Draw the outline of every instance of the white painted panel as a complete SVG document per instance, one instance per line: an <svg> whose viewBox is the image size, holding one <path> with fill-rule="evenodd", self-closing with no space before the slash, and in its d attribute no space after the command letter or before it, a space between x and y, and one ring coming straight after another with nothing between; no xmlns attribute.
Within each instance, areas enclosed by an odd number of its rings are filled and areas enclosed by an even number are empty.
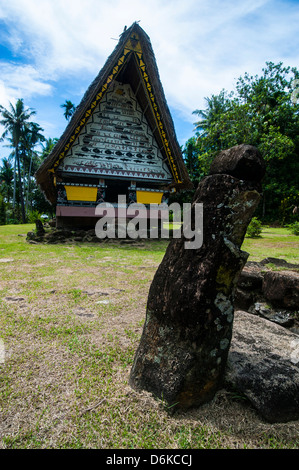
<svg viewBox="0 0 299 470"><path fill-rule="evenodd" d="M60 165L59 169L73 173L86 173L92 175L116 177L126 177L134 179L143 179L168 181L172 179L170 171L166 164L154 138L153 134L146 120L129 84L122 85L115 82L106 94Z"/></svg>

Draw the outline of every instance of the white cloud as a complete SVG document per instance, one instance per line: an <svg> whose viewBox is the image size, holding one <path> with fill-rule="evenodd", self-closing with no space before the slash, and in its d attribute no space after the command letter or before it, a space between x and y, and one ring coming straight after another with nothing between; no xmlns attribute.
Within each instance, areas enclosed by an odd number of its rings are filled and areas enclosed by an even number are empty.
<svg viewBox="0 0 299 470"><path fill-rule="evenodd" d="M52 91L52 86L49 84L42 81L37 70L32 65L18 65L10 63L0 62L0 103L5 106L7 106L9 102L14 102L19 98L30 98L33 94L38 95L49 95Z"/></svg>
<svg viewBox="0 0 299 470"><path fill-rule="evenodd" d="M234 80L246 72L258 74L267 60L282 61L292 66L299 63L298 23L299 19L298 3L280 0L244 0L240 2L232 0L126 0L10 0L0 0L0 17L6 26L6 32L1 34L15 55L22 56L27 65L1 62L0 101L13 97L40 95L49 96L62 78L73 79L73 92L82 93L82 75L95 76L117 43L113 38L118 39L125 25L129 26L140 19L140 25L150 37L156 57L161 79L168 102L187 121L194 122L193 110L204 106L204 97L220 92L222 88L230 90L234 87Z"/></svg>
<svg viewBox="0 0 299 470"><path fill-rule="evenodd" d="M9 110L9 105L11 102L14 106L18 98L30 99L34 95L39 95L46 96L52 93L52 86L42 81L37 70L30 65L19 65L0 62L0 104ZM10 154L10 149L2 150L1 156ZM4 131L4 128L0 124L0 137Z"/></svg>

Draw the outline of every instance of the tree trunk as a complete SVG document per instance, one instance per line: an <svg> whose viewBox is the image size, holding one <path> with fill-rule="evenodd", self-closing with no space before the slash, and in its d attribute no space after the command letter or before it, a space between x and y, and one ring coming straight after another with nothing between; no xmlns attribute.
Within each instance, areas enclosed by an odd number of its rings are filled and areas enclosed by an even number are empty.
<svg viewBox="0 0 299 470"><path fill-rule="evenodd" d="M16 170L17 158L15 154L14 167L14 179L13 196L13 208L15 211L16 195Z"/></svg>
<svg viewBox="0 0 299 470"><path fill-rule="evenodd" d="M30 163L28 175L27 189L26 202L26 214L28 213L29 199L30 182L30 178L32 165L32 152L31 154Z"/></svg>

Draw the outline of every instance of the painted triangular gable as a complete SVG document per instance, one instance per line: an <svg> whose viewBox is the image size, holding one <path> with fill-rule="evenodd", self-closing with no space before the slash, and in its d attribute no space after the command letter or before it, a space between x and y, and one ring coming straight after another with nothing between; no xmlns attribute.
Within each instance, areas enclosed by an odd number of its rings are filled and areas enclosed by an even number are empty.
<svg viewBox="0 0 299 470"><path fill-rule="evenodd" d="M110 156L104 151L109 150L114 153L110 162L119 166L124 179L125 175L143 178L147 181L160 182L159 187L163 190L182 189L193 188L183 160L181 149L176 137L174 126L166 101L157 66L149 38L138 24L134 24L121 34L119 42L99 73L87 90L65 130L52 151L39 168L36 173L35 177L46 197L51 203L55 204L57 200L57 192L56 181L78 171L78 175L88 175L86 160L93 161L90 175L106 179L103 163L108 163L109 159L103 160L103 155ZM94 146L89 144L95 144L96 140L95 136L99 131L99 113L103 111L102 106L109 101L109 95L114 89L118 82L131 88L131 96L136 102L135 113L142 111L141 126L145 143L148 138L152 145L152 159L149 158L150 153L127 150L131 155L117 155L115 152L124 150L116 148L122 138L119 133L115 138L114 147L109 149L99 143ZM83 165L79 168L70 168L79 162L77 157L82 157ZM130 163L135 168L126 167L130 164L119 158L132 157ZM115 170L110 174L118 179L117 168L110 169L106 166L106 170ZM107 139L111 138L111 128L105 128L108 134ZM92 129L95 130L93 139L88 139L86 135L92 135ZM125 114L123 109L122 115L124 119ZM134 136L138 137L137 129ZM133 132L130 139L133 140ZM152 172L153 178L149 176Z"/></svg>
<svg viewBox="0 0 299 470"><path fill-rule="evenodd" d="M170 170L176 183L181 183L177 166L170 147L169 142L159 108L157 100L153 92L153 90L146 67L146 62L142 50L138 34L133 32L126 42L116 63L112 66L111 71L108 75L105 82L97 93L84 115L77 124L71 137L58 157L50 171L55 171L65 157L69 155L69 151L74 144L78 142L78 136L83 133L86 125L95 111L112 85L117 78L122 69L133 54L142 78L156 122L156 126L159 131L167 157Z"/></svg>
<svg viewBox="0 0 299 470"><path fill-rule="evenodd" d="M140 175L135 178L152 181L158 180L166 183L172 181L172 176L160 150L144 114L129 84L122 84L114 81L90 117L87 124L82 128L76 140L59 165L58 170L66 174L72 175L82 171L90 175L105 177L113 175L119 177L124 177L135 174Z"/></svg>

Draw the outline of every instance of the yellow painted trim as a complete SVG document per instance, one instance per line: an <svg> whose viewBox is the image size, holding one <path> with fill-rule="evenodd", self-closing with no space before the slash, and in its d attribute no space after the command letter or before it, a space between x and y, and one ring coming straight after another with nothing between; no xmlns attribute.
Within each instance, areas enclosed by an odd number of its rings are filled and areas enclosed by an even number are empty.
<svg viewBox="0 0 299 470"><path fill-rule="evenodd" d="M174 179L177 183L181 183L178 172L167 138L161 118L160 114L158 111L158 106L156 102L155 97L152 91L152 87L149 81L149 77L146 70L146 65L142 58L142 54L135 54L135 59L138 66L140 70L140 74L143 79L145 87L147 90L149 98L155 119L156 123L158 129L163 142L165 151L167 156Z"/></svg>
<svg viewBox="0 0 299 470"><path fill-rule="evenodd" d="M139 37L137 33L134 33L134 35L130 37L129 38L126 43L124 47L124 49L126 55L127 51L133 51L137 52L141 54L142 52Z"/></svg>
<svg viewBox="0 0 299 470"><path fill-rule="evenodd" d="M163 193L163 192L143 191L137 191L139 190L136 191L137 203L148 204L160 204L162 199Z"/></svg>
<svg viewBox="0 0 299 470"><path fill-rule="evenodd" d="M73 186L65 186L67 197L68 200L73 201L91 201L95 202L97 198L97 187L93 187Z"/></svg>

